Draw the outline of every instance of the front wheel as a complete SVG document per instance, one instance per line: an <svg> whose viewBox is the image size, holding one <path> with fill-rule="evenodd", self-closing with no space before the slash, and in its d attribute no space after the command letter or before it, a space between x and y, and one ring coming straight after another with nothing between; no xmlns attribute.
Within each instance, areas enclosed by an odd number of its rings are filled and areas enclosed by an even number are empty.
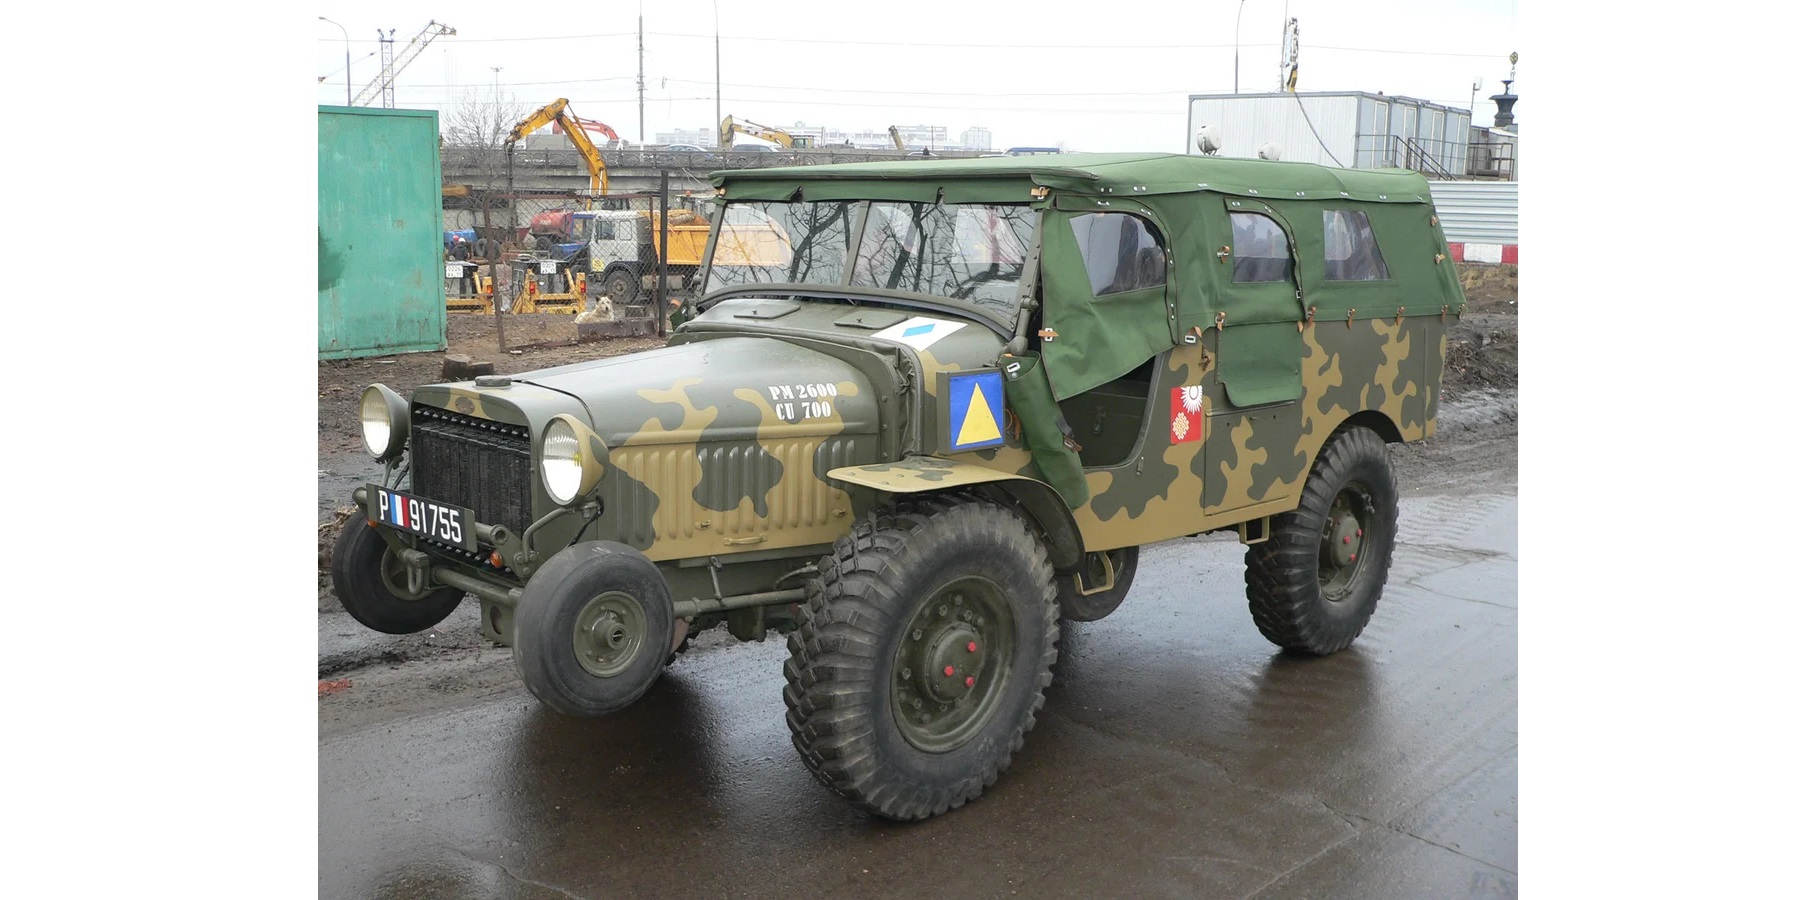
<svg viewBox="0 0 1816 900"><path fill-rule="evenodd" d="M563 549L537 570L526 585L514 615L513 654L526 688L547 707L569 716L597 716L611 713L637 700L650 688L676 648L675 613L667 585L656 565L627 544L592 540Z"/></svg>
<svg viewBox="0 0 1816 900"><path fill-rule="evenodd" d="M606 275L602 289L602 294L611 301L614 307L622 309L637 297L637 278L630 272L621 268L613 270Z"/></svg>
<svg viewBox="0 0 1816 900"><path fill-rule="evenodd" d="M1397 525L1397 487L1386 443L1367 428L1345 426L1328 441L1314 463L1296 510L1274 517L1268 540L1250 547L1247 554L1246 588L1252 617L1265 638L1289 650L1325 656L1348 647L1368 623L1380 597L1390 565Z"/></svg>
<svg viewBox="0 0 1816 900"><path fill-rule="evenodd" d="M435 626L447 618L464 598L464 591L448 587L411 593L407 568L363 514L356 514L345 523L331 553L330 572L335 594L348 613L358 622L377 631L396 635L416 633Z"/></svg>
<svg viewBox="0 0 1816 900"><path fill-rule="evenodd" d="M1038 538L1019 516L1001 507L976 501L930 500L895 508L842 538L820 565L801 629L790 636L784 697L794 746L819 781L866 810L892 819L915 820L942 813L975 799L1004 772L1035 720L1057 654L1058 616L1051 564Z"/></svg>

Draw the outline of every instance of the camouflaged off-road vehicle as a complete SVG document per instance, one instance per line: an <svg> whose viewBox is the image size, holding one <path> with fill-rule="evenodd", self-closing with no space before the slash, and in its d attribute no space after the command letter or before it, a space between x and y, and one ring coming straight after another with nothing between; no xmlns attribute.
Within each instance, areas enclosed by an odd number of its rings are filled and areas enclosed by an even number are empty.
<svg viewBox="0 0 1816 900"><path fill-rule="evenodd" d="M422 387L408 400L377 384L360 399L364 438L385 476L354 493L363 513L341 534L331 562L336 593L354 618L377 630L405 634L438 624L468 593L478 598L485 636L511 647L528 691L564 715L608 714L640 698L693 634L722 622L741 640L787 633L785 715L802 760L831 789L883 817L920 819L972 801L1005 770L1042 704L1062 620L1098 620L1126 599L1143 544L1229 529L1247 546L1246 598L1262 635L1286 649L1320 655L1347 648L1371 617L1390 566L1398 496L1386 444L1434 433L1446 321L1464 301L1424 179L1414 172L1157 154L1079 155L775 168L715 174L720 212L700 297L665 348L512 376Z"/></svg>

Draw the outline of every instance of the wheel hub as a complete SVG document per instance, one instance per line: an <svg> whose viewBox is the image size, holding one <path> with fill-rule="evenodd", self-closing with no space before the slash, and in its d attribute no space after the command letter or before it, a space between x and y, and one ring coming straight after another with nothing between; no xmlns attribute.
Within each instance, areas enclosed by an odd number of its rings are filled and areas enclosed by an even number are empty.
<svg viewBox="0 0 1816 900"><path fill-rule="evenodd" d="M1332 602L1341 602L1347 598L1365 555L1365 543L1373 510L1371 498L1356 485L1352 484L1340 492L1326 518L1320 549L1319 570L1319 589L1325 599Z"/></svg>
<svg viewBox="0 0 1816 900"><path fill-rule="evenodd" d="M1013 626L1005 600L991 582L973 577L951 583L923 601L908 620L895 654L891 678L891 706L897 724L908 743L926 752L944 752L961 745L983 726L997 705L1007 670L1004 663L1013 644Z"/></svg>
<svg viewBox="0 0 1816 900"><path fill-rule="evenodd" d="M1330 532L1325 542L1328 561L1338 569L1346 569L1354 565L1361 558L1361 549L1364 532L1360 522L1352 513L1345 511L1332 517Z"/></svg>
<svg viewBox="0 0 1816 900"><path fill-rule="evenodd" d="M986 644L979 641L980 633L969 624L958 624L945 629L937 636L927 641L922 654L924 663L919 672L921 687L925 692L941 702L950 702L966 695L976 686L976 677L983 669L988 657Z"/></svg>
<svg viewBox="0 0 1816 900"><path fill-rule="evenodd" d="M616 592L596 596L584 606L576 620L573 633L573 642L576 659L585 670L594 675L607 677L618 674L628 668L641 649L646 628L641 606L631 597Z"/></svg>

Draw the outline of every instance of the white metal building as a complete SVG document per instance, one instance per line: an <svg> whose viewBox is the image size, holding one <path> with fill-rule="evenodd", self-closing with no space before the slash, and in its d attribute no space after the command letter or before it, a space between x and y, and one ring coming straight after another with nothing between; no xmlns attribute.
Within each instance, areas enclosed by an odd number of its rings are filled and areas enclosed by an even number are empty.
<svg viewBox="0 0 1816 900"><path fill-rule="evenodd" d="M1304 92L1298 93L1190 94L1185 153L1197 153L1195 135L1200 127L1210 123L1220 128L1223 144L1220 156L1255 158L1261 145L1271 142L1281 147L1281 159L1355 168L1399 167L1422 171L1432 177L1463 178L1469 174L1470 111L1413 98L1361 92Z"/></svg>

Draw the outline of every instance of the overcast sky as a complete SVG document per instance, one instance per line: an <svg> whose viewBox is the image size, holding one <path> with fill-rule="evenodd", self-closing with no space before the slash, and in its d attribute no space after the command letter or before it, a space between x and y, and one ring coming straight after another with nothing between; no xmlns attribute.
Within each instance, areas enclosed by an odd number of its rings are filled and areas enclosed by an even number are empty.
<svg viewBox="0 0 1816 900"><path fill-rule="evenodd" d="M1346 0L1150 0L1137 4L1011 6L947 0L885 5L832 0L793 0L771 4L726 0L718 5L721 113L785 129L799 122L853 131L914 124L945 125L953 141L974 124L990 128L995 149L1033 144L1088 151L1185 150L1188 94L1230 92L1235 85L1237 18L1240 10L1240 88L1244 93L1277 89L1285 17L1300 20L1299 91L1383 91L1468 108L1475 77L1483 81L1474 106L1476 124L1488 124L1517 39L1514 0L1393 0L1369 5ZM456 36L436 38L397 78L396 106L441 109L468 93L492 95L532 108L566 96L577 115L607 122L626 140L639 140L637 3L561 6L508 3L333 2L316 4L315 12L345 26L348 48L335 24L313 21L318 103L344 104L347 91L346 49L352 53L351 88L355 96L380 72L377 29L395 30L397 55L432 19L457 29ZM676 128L710 128L714 118L714 3L710 0L671 0L644 6L643 140Z"/></svg>

